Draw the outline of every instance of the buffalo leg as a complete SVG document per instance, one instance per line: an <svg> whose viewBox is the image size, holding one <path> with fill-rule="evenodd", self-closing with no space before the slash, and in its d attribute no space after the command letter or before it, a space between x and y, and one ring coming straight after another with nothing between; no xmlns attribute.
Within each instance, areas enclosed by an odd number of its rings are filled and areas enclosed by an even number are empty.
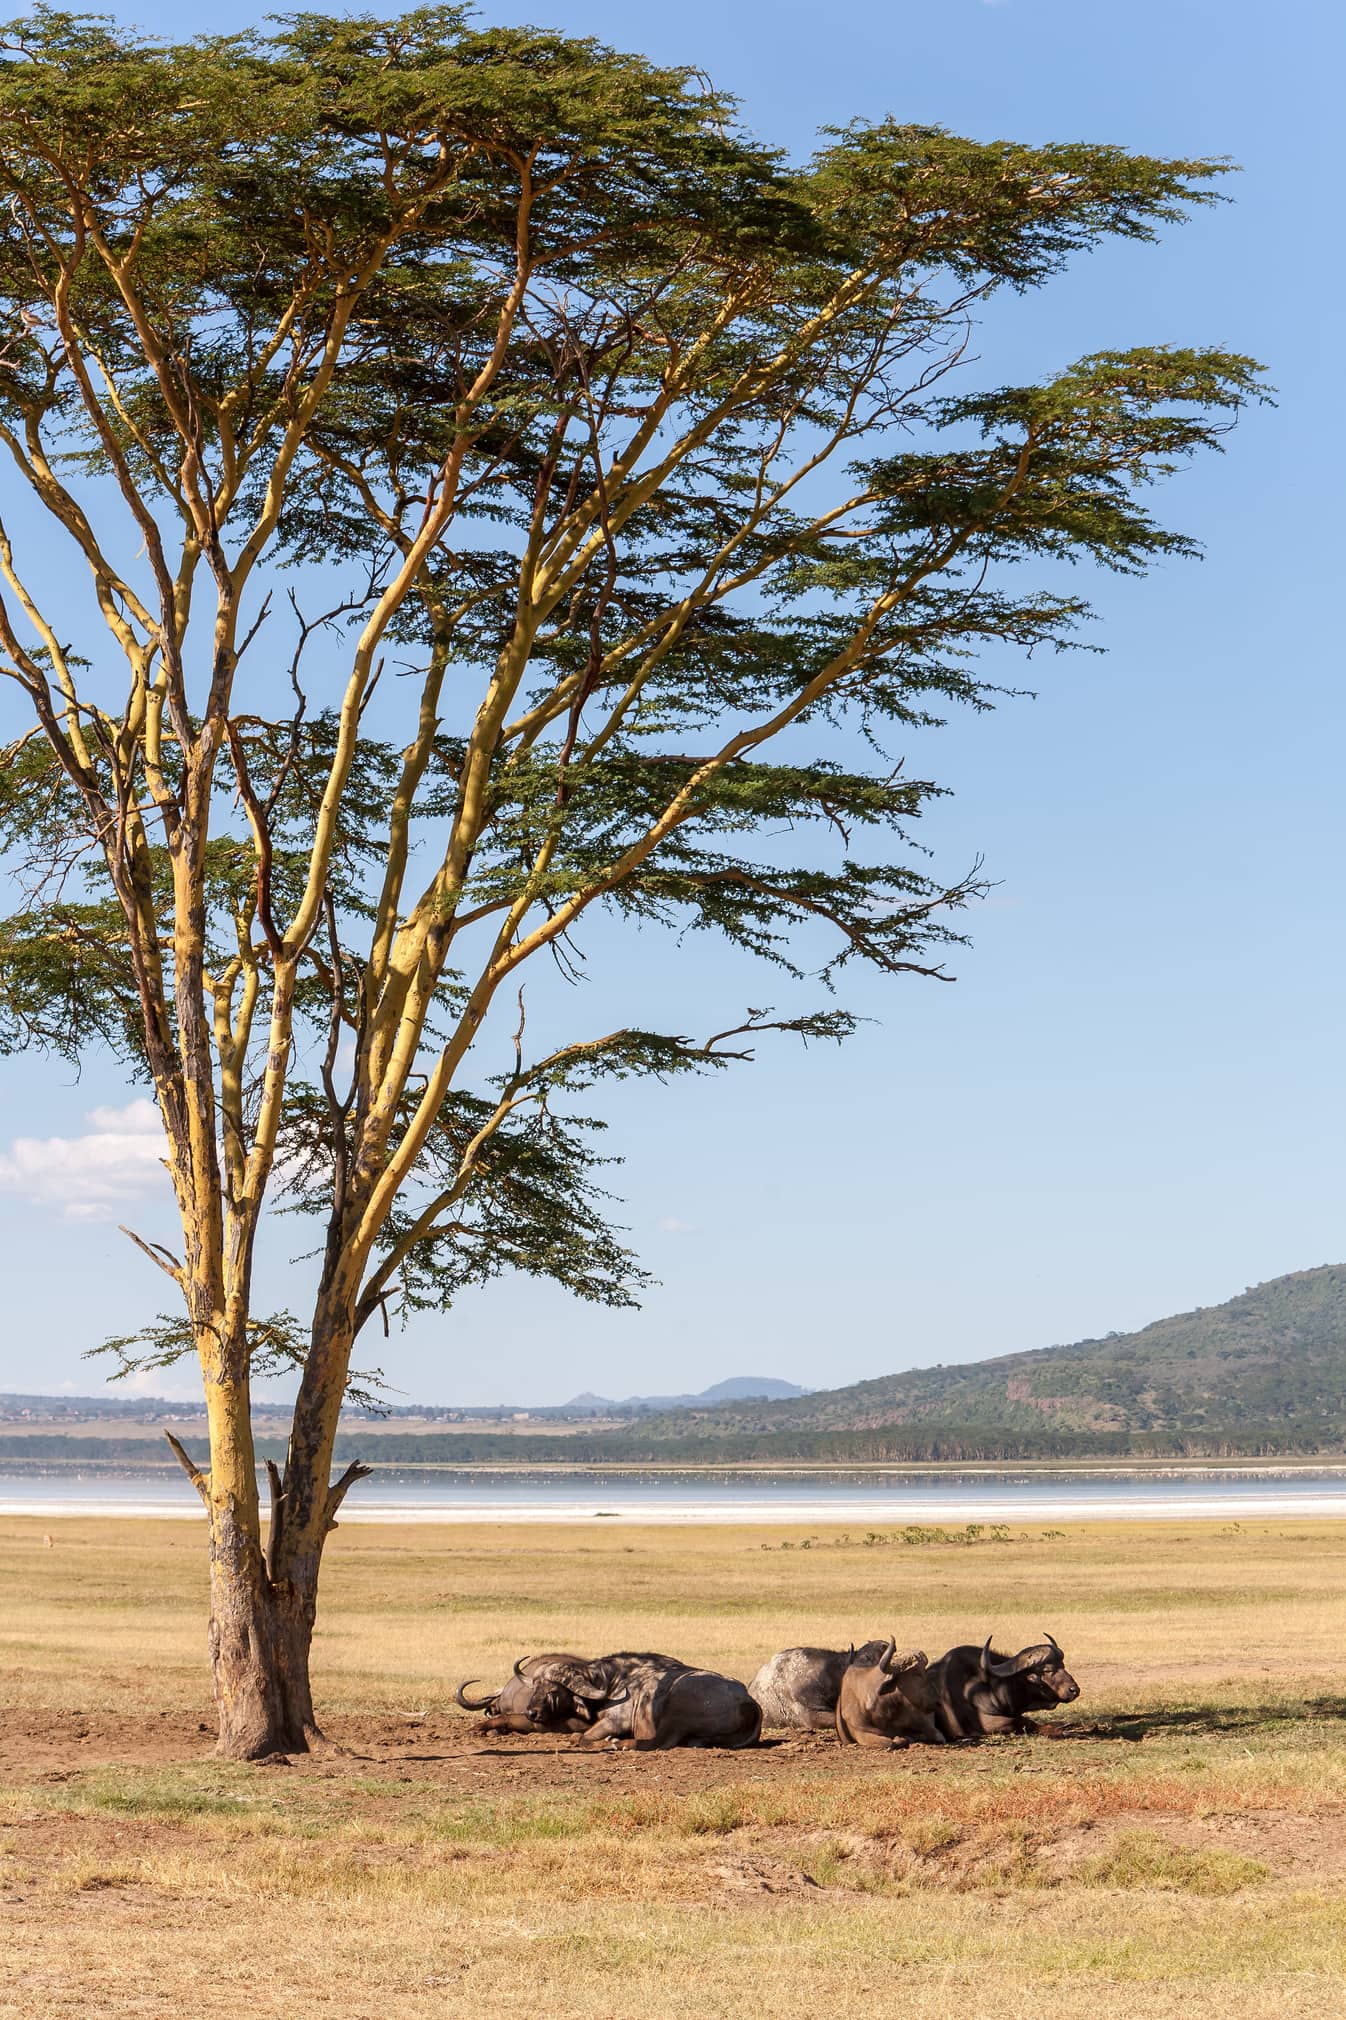
<svg viewBox="0 0 1346 2020"><path fill-rule="evenodd" d="M852 1743L871 1749L902 1750L910 1743L905 1738L892 1738L869 1727L850 1728L838 1707L835 1719L835 1726L838 1736L843 1743Z"/></svg>
<svg viewBox="0 0 1346 2020"><path fill-rule="evenodd" d="M630 1745L637 1750L652 1750L661 1746L677 1745L676 1738L661 1736L656 1725L652 1702L647 1700L637 1704L632 1716Z"/></svg>
<svg viewBox="0 0 1346 2020"><path fill-rule="evenodd" d="M585 1744L608 1739L619 1740L626 1737L625 1719L617 1714L604 1714L584 1730L581 1736Z"/></svg>

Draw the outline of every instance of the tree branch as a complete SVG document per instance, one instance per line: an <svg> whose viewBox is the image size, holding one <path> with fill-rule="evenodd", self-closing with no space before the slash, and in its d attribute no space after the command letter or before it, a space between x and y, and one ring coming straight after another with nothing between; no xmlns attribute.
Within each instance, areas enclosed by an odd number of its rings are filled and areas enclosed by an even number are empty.
<svg viewBox="0 0 1346 2020"><path fill-rule="evenodd" d="M360 1480L369 1477L374 1470L372 1466L358 1462L351 1462L337 1481L328 1490L325 1507L325 1532L337 1527L336 1517L342 1503L351 1486Z"/></svg>
<svg viewBox="0 0 1346 2020"><path fill-rule="evenodd" d="M208 1511L211 1505L210 1496L209 1475L201 1470L190 1457L183 1446L173 1433L166 1430L164 1435L173 1452L189 1479L200 1495Z"/></svg>
<svg viewBox="0 0 1346 2020"><path fill-rule="evenodd" d="M182 1263L160 1244L148 1242L124 1224L119 1224L119 1230L159 1268L181 1287L184 1281Z"/></svg>

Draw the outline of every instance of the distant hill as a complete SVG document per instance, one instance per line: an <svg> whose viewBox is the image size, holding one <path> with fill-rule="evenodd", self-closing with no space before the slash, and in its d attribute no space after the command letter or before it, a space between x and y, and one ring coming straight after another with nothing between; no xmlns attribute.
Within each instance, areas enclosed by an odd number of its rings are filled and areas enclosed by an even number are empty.
<svg viewBox="0 0 1346 2020"><path fill-rule="evenodd" d="M525 1416L546 1421L637 1415L746 1399L779 1400L805 1397L810 1391L789 1382L772 1377L735 1376L695 1394L628 1397L622 1402L587 1392L562 1405L514 1406L385 1405L369 1412L354 1410L351 1417L371 1415L383 1420L456 1421L492 1421L505 1416ZM146 1396L54 1396L0 1391L0 1422L87 1423L105 1419L138 1424L160 1424L203 1413L201 1403ZM254 1419L285 1416L289 1407L285 1402L261 1396L254 1403Z"/></svg>
<svg viewBox="0 0 1346 2020"><path fill-rule="evenodd" d="M1297 1272L1253 1287L1223 1304L1156 1321L1140 1330L971 1363L909 1371L771 1404L744 1402L690 1408L641 1425L650 1438L771 1436L904 1429L1019 1434L1026 1444L1195 1438L1235 1442L1245 1437L1341 1446L1346 1439L1346 1265Z"/></svg>
<svg viewBox="0 0 1346 2020"><path fill-rule="evenodd" d="M415 1428L363 1427L355 1416L344 1420L337 1444L337 1463L360 1457L382 1463L661 1463L985 1461L1126 1457L1310 1456L1346 1453L1346 1266L1326 1266L1273 1279L1221 1304L1162 1319L1138 1331L953 1366L913 1370L831 1390L805 1392L766 1378L735 1377L678 1408L586 1397L506 1426L499 1411L427 1411ZM31 1418L23 1436L0 1434L0 1460L42 1463L143 1459L146 1446L123 1436L33 1435ZM282 1425L269 1434L259 1424L258 1457L284 1458ZM144 1399L132 1409L179 1415L184 1407ZM580 1428L577 1417L607 1414L609 1427ZM40 1405L56 1399L0 1397L0 1419L7 1401ZM206 1445L183 1429L184 1443L200 1458ZM548 1432L547 1423L570 1416L569 1433ZM74 1418L88 1398L60 1401Z"/></svg>
<svg viewBox="0 0 1346 2020"><path fill-rule="evenodd" d="M694 1395L641 1397L635 1396L617 1400L585 1392L550 1413L565 1416L626 1414L691 1408L743 1400L773 1401L802 1398L812 1392L779 1378L739 1376L726 1379Z"/></svg>
<svg viewBox="0 0 1346 2020"><path fill-rule="evenodd" d="M728 1379L705 1390L696 1401L707 1402L761 1399L778 1400L803 1397L811 1392L807 1389L780 1379L742 1376Z"/></svg>

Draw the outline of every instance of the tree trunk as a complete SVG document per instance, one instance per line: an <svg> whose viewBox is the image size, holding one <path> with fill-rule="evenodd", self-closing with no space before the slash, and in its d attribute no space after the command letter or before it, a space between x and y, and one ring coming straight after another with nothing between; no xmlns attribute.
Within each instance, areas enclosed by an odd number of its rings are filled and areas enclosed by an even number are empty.
<svg viewBox="0 0 1346 2020"><path fill-rule="evenodd" d="M323 1737L314 1716L309 1667L320 1567L325 1543L345 1494L370 1468L353 1462L333 1484L330 1469L353 1332L347 1313L335 1327L321 1302L294 1416L285 1475L268 1459L271 1502L269 1541L264 1551L244 1346L233 1357L244 1376L206 1381L211 1438L211 1472L204 1474L170 1432L169 1442L205 1503L210 1527L210 1650L219 1725L218 1751L223 1757L245 1760L308 1750Z"/></svg>
<svg viewBox="0 0 1346 2020"><path fill-rule="evenodd" d="M257 1541L229 1504L211 1508L211 1593L210 1648L219 1725L218 1753L231 1759L256 1759L277 1753L304 1752L322 1737L315 1721L309 1675L309 1661L316 1607L316 1578L306 1591L288 1579L272 1583Z"/></svg>

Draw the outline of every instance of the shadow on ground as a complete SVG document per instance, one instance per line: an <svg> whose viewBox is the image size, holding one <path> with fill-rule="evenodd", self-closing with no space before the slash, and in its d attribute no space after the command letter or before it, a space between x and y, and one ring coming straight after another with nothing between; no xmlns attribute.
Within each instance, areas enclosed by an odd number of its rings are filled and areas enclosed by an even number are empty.
<svg viewBox="0 0 1346 2020"><path fill-rule="evenodd" d="M1215 1706L1192 1706L1071 1722L1043 1730L1058 1738L1141 1740L1149 1736L1238 1734L1286 1727L1305 1722L1346 1719L1346 1696L1282 1699L1270 1705Z"/></svg>

